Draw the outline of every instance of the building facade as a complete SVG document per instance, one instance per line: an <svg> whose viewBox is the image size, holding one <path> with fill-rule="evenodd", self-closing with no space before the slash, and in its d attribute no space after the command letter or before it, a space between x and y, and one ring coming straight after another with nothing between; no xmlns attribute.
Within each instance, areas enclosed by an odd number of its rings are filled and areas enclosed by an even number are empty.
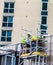
<svg viewBox="0 0 53 65"><path fill-rule="evenodd" d="M53 0L0 0L1 4L0 2L0 45L13 44L11 43L15 44L21 42L21 39L22 37L26 32L34 35L45 34L49 35L53 35L53 28L52 30L53 24ZM52 62L51 65L53 64ZM53 44L52 45L53 47Z"/></svg>
<svg viewBox="0 0 53 65"><path fill-rule="evenodd" d="M9 42L9 44L13 43L17 43L20 42L21 38L22 37L24 33L28 31L28 32L34 34L32 35L43 34L47 34L52 35L53 33L53 28L52 30L53 22L52 23L53 19L52 17L53 17L52 13L53 15L53 7L52 9L53 4L53 0L29 0L31 1L27 0L26 1L24 0L1 0L0 9L0 44L4 45L2 44L8 44Z"/></svg>

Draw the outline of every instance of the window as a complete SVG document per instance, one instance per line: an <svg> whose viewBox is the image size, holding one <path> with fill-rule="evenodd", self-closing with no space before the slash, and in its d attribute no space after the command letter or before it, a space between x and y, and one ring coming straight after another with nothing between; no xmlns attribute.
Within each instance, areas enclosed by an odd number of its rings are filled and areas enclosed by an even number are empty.
<svg viewBox="0 0 53 65"><path fill-rule="evenodd" d="M41 0L47 2L49 1L47 0Z"/></svg>
<svg viewBox="0 0 53 65"><path fill-rule="evenodd" d="M41 31L41 34L46 34L46 31Z"/></svg>
<svg viewBox="0 0 53 65"><path fill-rule="evenodd" d="M10 43L12 35L12 30L2 30L1 41L9 41Z"/></svg>
<svg viewBox="0 0 53 65"><path fill-rule="evenodd" d="M4 27L7 27L7 23L2 23L3 28Z"/></svg>
<svg viewBox="0 0 53 65"><path fill-rule="evenodd" d="M4 13L8 13L8 9L4 9Z"/></svg>
<svg viewBox="0 0 53 65"><path fill-rule="evenodd" d="M41 25L40 29L45 29L46 31L47 27L48 26Z"/></svg>
<svg viewBox="0 0 53 65"><path fill-rule="evenodd" d="M14 3L10 3L10 8L14 8Z"/></svg>
<svg viewBox="0 0 53 65"><path fill-rule="evenodd" d="M2 31L2 36L6 36L6 31Z"/></svg>
<svg viewBox="0 0 53 65"><path fill-rule="evenodd" d="M11 13L14 13L14 9L9 9L10 14Z"/></svg>
<svg viewBox="0 0 53 65"><path fill-rule="evenodd" d="M7 40L5 41L11 41L11 37L7 37Z"/></svg>
<svg viewBox="0 0 53 65"><path fill-rule="evenodd" d="M7 32L7 36L11 36L12 35L12 31L8 30Z"/></svg>
<svg viewBox="0 0 53 65"><path fill-rule="evenodd" d="M6 41L6 37L1 37L1 41Z"/></svg>
<svg viewBox="0 0 53 65"><path fill-rule="evenodd" d="M7 16L4 16L3 19L4 22L7 22Z"/></svg>
<svg viewBox="0 0 53 65"><path fill-rule="evenodd" d="M8 23L8 27L13 27L13 23Z"/></svg>
<svg viewBox="0 0 53 65"><path fill-rule="evenodd" d="M41 24L47 24L47 17L46 16L42 16L42 20Z"/></svg>
<svg viewBox="0 0 53 65"><path fill-rule="evenodd" d="M46 11L41 11L41 15L48 15L48 12Z"/></svg>
<svg viewBox="0 0 53 65"><path fill-rule="evenodd" d="M13 16L9 16L8 18L8 22L13 22Z"/></svg>
<svg viewBox="0 0 53 65"><path fill-rule="evenodd" d="M4 5L4 13L14 13L14 3L12 2L13 3L7 2L5 2Z"/></svg>
<svg viewBox="0 0 53 65"><path fill-rule="evenodd" d="M9 7L9 3L5 3L4 7L7 8Z"/></svg>
<svg viewBox="0 0 53 65"><path fill-rule="evenodd" d="M3 21L2 26L5 27L12 27L13 25L13 16L3 16Z"/></svg>
<svg viewBox="0 0 53 65"><path fill-rule="evenodd" d="M42 10L47 10L47 3L42 3Z"/></svg>

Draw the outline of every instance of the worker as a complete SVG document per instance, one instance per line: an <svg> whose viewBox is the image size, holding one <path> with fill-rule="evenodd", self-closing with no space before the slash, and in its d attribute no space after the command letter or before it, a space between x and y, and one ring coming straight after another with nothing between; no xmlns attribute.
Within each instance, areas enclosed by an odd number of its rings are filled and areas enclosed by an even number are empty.
<svg viewBox="0 0 53 65"><path fill-rule="evenodd" d="M20 42L17 47L18 47L17 50L21 55L22 51L21 53L22 48L22 44Z"/></svg>
<svg viewBox="0 0 53 65"><path fill-rule="evenodd" d="M32 51L36 51L36 47L35 49L36 45L38 38L37 36L32 36L31 41ZM34 48L33 49L33 47L34 47Z"/></svg>
<svg viewBox="0 0 53 65"><path fill-rule="evenodd" d="M22 53L21 49L22 51L22 44L20 42L17 46L16 44L16 50L15 54L16 60L15 61L15 65L19 65L19 62L23 60L21 58L19 61L19 57ZM22 63L21 65L23 65Z"/></svg>
<svg viewBox="0 0 53 65"><path fill-rule="evenodd" d="M39 40L38 40L38 46L39 46L38 51L40 51L40 52L45 52L45 50L43 48L45 48L45 39L46 37L45 36L39 38ZM41 48L42 47L42 48Z"/></svg>
<svg viewBox="0 0 53 65"><path fill-rule="evenodd" d="M38 37L36 36L32 36L31 40L36 41L34 40L38 40Z"/></svg>
<svg viewBox="0 0 53 65"><path fill-rule="evenodd" d="M22 42L24 48L30 48L30 39L31 35L29 34L26 35L28 36L23 37ZM29 53L29 50L27 50L27 53Z"/></svg>
<svg viewBox="0 0 53 65"><path fill-rule="evenodd" d="M23 51L22 53L27 53L25 52L26 50L25 51L26 45L26 37L23 37L22 39Z"/></svg>

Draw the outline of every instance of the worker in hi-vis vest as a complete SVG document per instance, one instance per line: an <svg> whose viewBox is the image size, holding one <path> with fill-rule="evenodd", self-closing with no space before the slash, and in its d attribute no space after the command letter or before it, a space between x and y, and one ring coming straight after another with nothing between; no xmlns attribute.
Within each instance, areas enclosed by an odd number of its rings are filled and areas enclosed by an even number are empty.
<svg viewBox="0 0 53 65"><path fill-rule="evenodd" d="M30 48L30 34L26 34L28 35L24 37L22 39L23 48ZM29 51L30 50L27 50L27 54Z"/></svg>
<svg viewBox="0 0 53 65"><path fill-rule="evenodd" d="M36 46L38 38L37 36L33 36L32 35L31 40L32 51L36 51Z"/></svg>

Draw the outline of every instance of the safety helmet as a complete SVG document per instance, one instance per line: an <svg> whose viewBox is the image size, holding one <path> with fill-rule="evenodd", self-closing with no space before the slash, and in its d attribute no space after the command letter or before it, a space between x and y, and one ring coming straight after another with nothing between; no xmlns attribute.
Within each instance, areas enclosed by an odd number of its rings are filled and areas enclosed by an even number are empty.
<svg viewBox="0 0 53 65"><path fill-rule="evenodd" d="M32 36L31 40L36 41L34 40L38 40L38 37L36 36Z"/></svg>

